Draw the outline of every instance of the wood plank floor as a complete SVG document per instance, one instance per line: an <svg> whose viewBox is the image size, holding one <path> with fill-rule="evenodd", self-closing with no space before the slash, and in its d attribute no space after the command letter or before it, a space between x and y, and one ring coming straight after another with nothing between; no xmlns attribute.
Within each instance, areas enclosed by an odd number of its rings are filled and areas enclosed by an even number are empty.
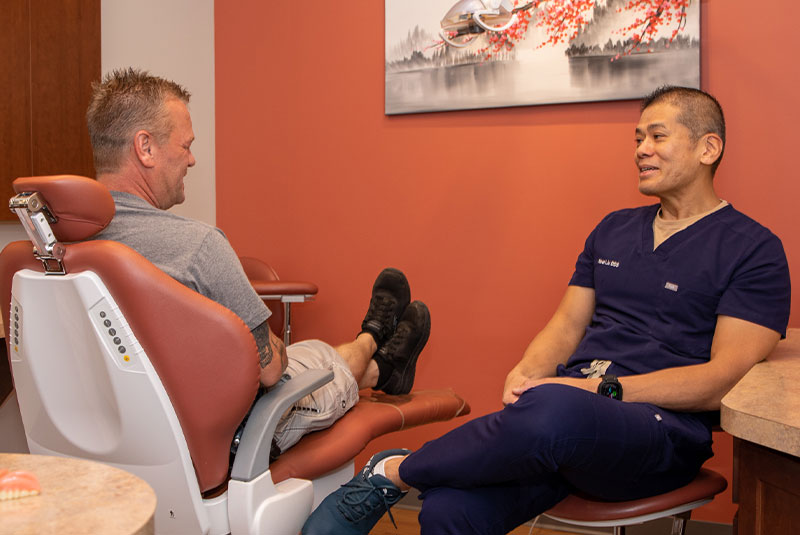
<svg viewBox="0 0 800 535"><path fill-rule="evenodd" d="M406 509L396 507L392 509L392 513L398 526L396 530L387 514L383 517L372 531L370 535L420 535L420 528L417 520L418 510ZM546 529L534 528L531 533L530 526L522 526L512 531L510 535L571 535L564 532L550 530Z"/></svg>

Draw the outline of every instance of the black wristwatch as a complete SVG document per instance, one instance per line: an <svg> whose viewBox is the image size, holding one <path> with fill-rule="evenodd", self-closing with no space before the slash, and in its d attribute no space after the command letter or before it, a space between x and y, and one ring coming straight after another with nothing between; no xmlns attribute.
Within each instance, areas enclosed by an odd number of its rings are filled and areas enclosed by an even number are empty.
<svg viewBox="0 0 800 535"><path fill-rule="evenodd" d="M604 374L598 388L597 393L610 398L621 401L623 397L623 391L622 386L615 375Z"/></svg>

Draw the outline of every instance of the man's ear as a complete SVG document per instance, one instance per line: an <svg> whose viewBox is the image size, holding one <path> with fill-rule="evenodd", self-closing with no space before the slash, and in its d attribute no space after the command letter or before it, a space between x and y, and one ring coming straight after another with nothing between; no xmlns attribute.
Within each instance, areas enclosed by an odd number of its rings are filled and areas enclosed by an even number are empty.
<svg viewBox="0 0 800 535"><path fill-rule="evenodd" d="M702 164L711 165L718 160L722 153L724 144L721 138L716 134L710 133L703 136L700 141L701 155L700 160Z"/></svg>
<svg viewBox="0 0 800 535"><path fill-rule="evenodd" d="M154 154L156 150L154 143L153 136L148 132L144 130L139 130L134 137L134 149L137 157L142 165L149 168L153 167L155 164Z"/></svg>

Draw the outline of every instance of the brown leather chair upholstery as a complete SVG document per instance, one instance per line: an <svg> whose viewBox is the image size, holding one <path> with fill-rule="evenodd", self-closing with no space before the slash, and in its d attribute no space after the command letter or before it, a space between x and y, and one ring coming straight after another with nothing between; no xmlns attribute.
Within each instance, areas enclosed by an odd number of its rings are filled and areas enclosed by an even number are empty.
<svg viewBox="0 0 800 535"><path fill-rule="evenodd" d="M115 297L124 315L164 384L180 421L194 465L201 491L218 486L227 478L231 437L249 409L259 386L259 371L255 342L243 322L229 310L178 283L127 246L111 241L82 241L103 229L113 217L115 208L107 188L87 177L21 177L12 184L17 193L35 191L41 192L58 221L50 226L64 249L63 261L68 273L92 271L98 274ZM23 268L41 272L44 266L31 254L31 242L17 241L8 245L0 256L0 296L7 343L13 348L13 322L9 318L12 277ZM219 403L220 396L226 400L224 404Z"/></svg>
<svg viewBox="0 0 800 535"><path fill-rule="evenodd" d="M470 406L451 390L436 390L414 391L407 395L392 396L369 390L361 390L359 402L338 421L333 427L307 435L296 445L280 456L271 466L274 481L280 481L290 478L310 478L317 474L327 473L352 458L352 451L362 451L371 440L389 432L398 431L430 422L447 420L470 413Z"/></svg>
<svg viewBox="0 0 800 535"><path fill-rule="evenodd" d="M685 531L685 523L689 519L692 510L711 501L715 496L727 488L727 480L716 472L703 468L693 481L683 487L657 496L624 502L609 502L586 496L570 495L545 513L546 516L567 524L590 527L614 527L614 535L624 535L626 525L633 525L660 518L673 517L672 535L683 535Z"/></svg>

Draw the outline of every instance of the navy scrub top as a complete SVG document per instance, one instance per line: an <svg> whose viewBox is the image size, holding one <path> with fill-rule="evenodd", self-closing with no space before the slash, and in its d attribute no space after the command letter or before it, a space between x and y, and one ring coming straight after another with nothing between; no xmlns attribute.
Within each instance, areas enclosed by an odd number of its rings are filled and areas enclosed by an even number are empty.
<svg viewBox="0 0 800 535"><path fill-rule="evenodd" d="M774 329L784 338L789 316L791 291L788 265L781 241L766 228L728 205L673 235L653 251L653 222L660 204L612 212L601 221L586 240L584 251L580 254L570 284L595 289L596 305L592 321L576 351L568 361L566 368L574 373L597 358L613 362L606 372L620 376L645 373L665 368L697 364L708 361L717 315L728 315Z"/></svg>

